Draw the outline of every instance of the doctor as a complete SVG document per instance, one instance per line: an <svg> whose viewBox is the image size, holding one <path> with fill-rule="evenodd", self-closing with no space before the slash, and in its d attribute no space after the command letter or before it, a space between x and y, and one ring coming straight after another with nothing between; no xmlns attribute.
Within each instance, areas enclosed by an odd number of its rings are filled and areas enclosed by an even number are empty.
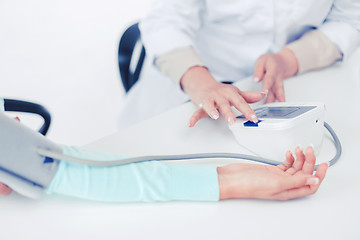
<svg viewBox="0 0 360 240"><path fill-rule="evenodd" d="M325 67L347 58L360 43L360 0L312 0L246 1L228 0L224 1L206 0L155 0L140 25L143 41L151 64L144 69L140 80L129 93L122 109L120 124L125 127L174 107L189 99L200 108L190 119L189 126L194 126L197 121L203 117L218 119L221 114L230 125L236 120L231 110L232 105L250 120L256 122L257 117L248 104L266 98L266 102L285 101L283 80L296 74ZM237 81L251 75L257 84L263 84L259 92L248 91L252 89L240 89L221 82L228 81Z"/></svg>

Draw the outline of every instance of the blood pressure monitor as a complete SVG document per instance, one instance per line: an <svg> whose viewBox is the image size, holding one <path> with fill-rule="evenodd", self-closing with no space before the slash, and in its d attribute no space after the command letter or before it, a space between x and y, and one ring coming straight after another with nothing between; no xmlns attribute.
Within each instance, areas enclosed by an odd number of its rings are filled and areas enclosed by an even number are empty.
<svg viewBox="0 0 360 240"><path fill-rule="evenodd" d="M238 143L256 155L265 158L277 160L283 160L288 150L294 151L297 146L305 147L312 145L317 155L320 151L324 133L324 126L325 108L324 104L318 103L271 103L259 107L254 110L260 122L256 123L249 121L242 115L237 116L237 120L233 125L229 126Z"/></svg>

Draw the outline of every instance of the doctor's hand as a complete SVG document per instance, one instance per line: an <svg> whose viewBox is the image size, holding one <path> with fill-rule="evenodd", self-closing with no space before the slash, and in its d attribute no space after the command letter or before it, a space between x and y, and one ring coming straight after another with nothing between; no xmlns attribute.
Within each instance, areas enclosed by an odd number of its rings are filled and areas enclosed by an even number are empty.
<svg viewBox="0 0 360 240"><path fill-rule="evenodd" d="M233 124L236 119L231 109L232 105L243 114L249 120L254 122L258 121L256 114L250 107L248 103L258 102L265 97L265 93L247 92L240 91L237 87L232 85L219 83L214 79L206 68L198 66L196 66L189 69L183 76L180 83L185 93L187 93L193 103L194 103L201 108L195 112L190 119L189 124L190 127L194 126L199 119L206 117L210 117L215 120L219 118L220 112L229 124Z"/></svg>
<svg viewBox="0 0 360 240"><path fill-rule="evenodd" d="M298 64L297 59L293 52L289 49L285 48L278 53L274 54L266 54L259 57L255 65L255 68L253 76L255 82L259 82L263 81L263 92L267 93L267 99L265 103L270 103L276 101L283 102L285 101L285 97L283 81L285 79L295 75L298 71Z"/></svg>
<svg viewBox="0 0 360 240"><path fill-rule="evenodd" d="M328 167L328 163L321 164L314 175L313 174L316 159L312 147L307 147L305 156L300 148L295 149L296 161L290 151L286 153L286 161L281 165L275 166L252 164L232 164L222 167L217 167L220 190L220 199L241 198L273 199L278 200L287 200L307 196L315 193L318 189L325 176Z"/></svg>

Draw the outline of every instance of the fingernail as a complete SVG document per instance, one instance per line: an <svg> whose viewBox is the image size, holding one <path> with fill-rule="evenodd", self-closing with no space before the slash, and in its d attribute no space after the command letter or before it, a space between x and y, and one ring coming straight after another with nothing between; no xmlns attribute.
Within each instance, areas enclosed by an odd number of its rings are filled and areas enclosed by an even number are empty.
<svg viewBox="0 0 360 240"><path fill-rule="evenodd" d="M288 150L287 152L289 155L290 153L293 158L294 158L294 156L291 150Z"/></svg>
<svg viewBox="0 0 360 240"><path fill-rule="evenodd" d="M267 96L269 91L268 90L267 88L266 90L265 90L262 92L261 93L265 95L265 98Z"/></svg>
<svg viewBox="0 0 360 240"><path fill-rule="evenodd" d="M259 80L259 77L253 77L253 81L255 82L259 82L260 78Z"/></svg>
<svg viewBox="0 0 360 240"><path fill-rule="evenodd" d="M215 120L216 120L220 117L219 116L214 110L212 113L211 111L211 117Z"/></svg>
<svg viewBox="0 0 360 240"><path fill-rule="evenodd" d="M300 151L303 151L302 145L300 144L298 144L297 147Z"/></svg>
<svg viewBox="0 0 360 240"><path fill-rule="evenodd" d="M250 116L253 122L256 123L258 122L258 119L256 115L252 115Z"/></svg>
<svg viewBox="0 0 360 240"><path fill-rule="evenodd" d="M328 166L329 168L331 164L330 163L330 162L326 162Z"/></svg>
<svg viewBox="0 0 360 240"><path fill-rule="evenodd" d="M314 146L311 142L309 145L309 147L311 147L314 151Z"/></svg>
<svg viewBox="0 0 360 240"><path fill-rule="evenodd" d="M228 119L227 120L230 125L234 124L235 121L234 120L232 117L228 117Z"/></svg>
<svg viewBox="0 0 360 240"><path fill-rule="evenodd" d="M315 177L311 177L313 178L308 178L306 182L306 185L317 185L319 183L319 179Z"/></svg>

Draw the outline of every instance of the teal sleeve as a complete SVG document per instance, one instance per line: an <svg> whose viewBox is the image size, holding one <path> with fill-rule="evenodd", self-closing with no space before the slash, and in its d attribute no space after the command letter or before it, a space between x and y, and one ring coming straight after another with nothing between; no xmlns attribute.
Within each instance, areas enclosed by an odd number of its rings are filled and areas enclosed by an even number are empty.
<svg viewBox="0 0 360 240"><path fill-rule="evenodd" d="M95 167L61 161L59 167L58 171L47 191L48 195L54 193L85 199L108 202L138 202L171 201L175 200L184 201L215 201L219 200L219 189L217 173L215 166L201 166L187 165L175 163L168 163L156 161L129 164L112 167ZM127 156L116 154L107 154L99 152L81 150L77 148L64 146L63 154L76 157L80 157L88 159L101 159L109 161L117 159L126 158Z"/></svg>

